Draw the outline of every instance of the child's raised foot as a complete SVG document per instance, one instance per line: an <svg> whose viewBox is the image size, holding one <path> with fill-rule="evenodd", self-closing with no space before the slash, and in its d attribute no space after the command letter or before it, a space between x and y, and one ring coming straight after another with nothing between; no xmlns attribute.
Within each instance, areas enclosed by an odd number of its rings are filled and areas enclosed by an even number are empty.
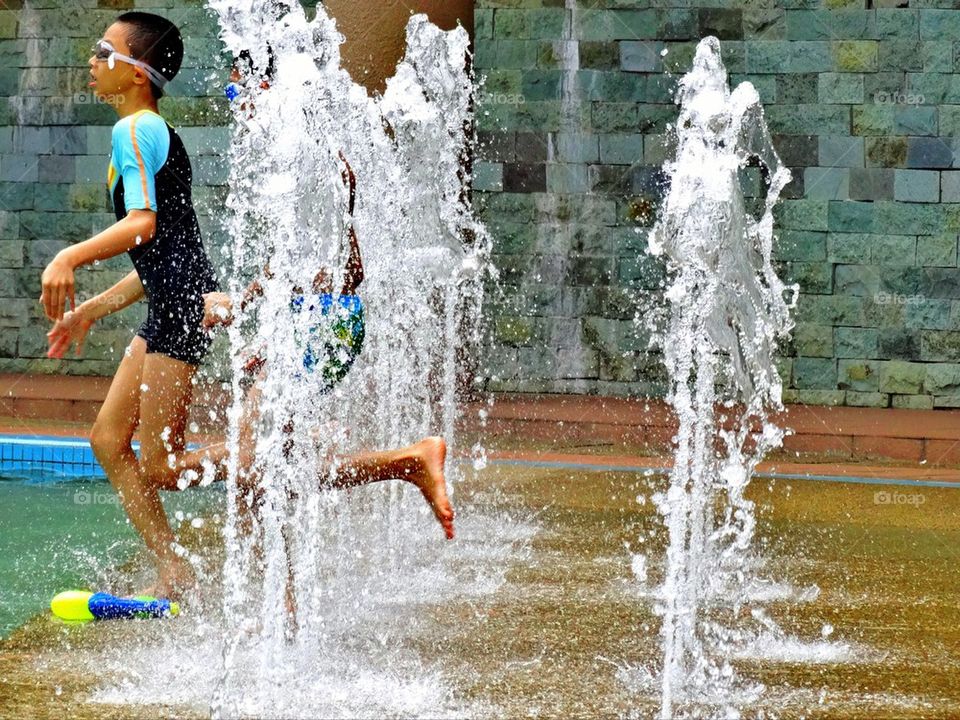
<svg viewBox="0 0 960 720"><path fill-rule="evenodd" d="M446 451L446 443L442 437L434 436L423 439L413 447L423 469L409 480L420 489L443 529L447 539L454 539L454 513L447 494L444 470Z"/></svg>

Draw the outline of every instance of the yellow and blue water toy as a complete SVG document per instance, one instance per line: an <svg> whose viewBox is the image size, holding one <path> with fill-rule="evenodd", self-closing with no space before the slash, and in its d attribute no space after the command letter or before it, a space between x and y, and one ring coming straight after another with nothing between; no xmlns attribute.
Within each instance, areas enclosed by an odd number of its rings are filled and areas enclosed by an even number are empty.
<svg viewBox="0 0 960 720"><path fill-rule="evenodd" d="M94 593L86 591L66 591L58 594L51 602L51 610L56 617L68 621L84 621L110 619L149 618L161 618L178 616L180 610L177 602L145 596L130 598L123 598L104 593Z"/></svg>

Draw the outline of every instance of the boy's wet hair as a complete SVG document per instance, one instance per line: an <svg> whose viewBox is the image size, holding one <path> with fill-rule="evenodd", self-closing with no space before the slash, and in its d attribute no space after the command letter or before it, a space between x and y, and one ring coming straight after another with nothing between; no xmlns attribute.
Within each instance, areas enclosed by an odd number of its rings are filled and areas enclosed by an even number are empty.
<svg viewBox="0 0 960 720"><path fill-rule="evenodd" d="M246 49L242 50L234 59L234 65L242 75L247 77L254 76L266 80L272 81L274 76L274 55L271 47L267 44L267 67L263 70L254 64L250 51Z"/></svg>
<svg viewBox="0 0 960 720"><path fill-rule="evenodd" d="M137 11L122 13L116 20L129 26L127 40L133 57L146 63L168 80L172 80L180 70L184 55L184 46L180 32L176 25L166 18L155 14ZM159 99L164 95L163 90L151 81L150 87L154 98Z"/></svg>

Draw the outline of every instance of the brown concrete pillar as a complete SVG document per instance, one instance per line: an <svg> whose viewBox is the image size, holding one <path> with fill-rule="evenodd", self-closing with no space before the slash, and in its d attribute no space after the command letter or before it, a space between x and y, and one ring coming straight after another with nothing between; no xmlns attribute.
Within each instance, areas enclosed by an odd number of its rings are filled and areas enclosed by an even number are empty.
<svg viewBox="0 0 960 720"><path fill-rule="evenodd" d="M392 75L404 51L405 26L411 14L426 13L433 23L444 29L452 29L460 22L473 36L473 0L325 0L324 5L337 22L338 27L346 39L341 49L344 66L358 83L365 85L370 91L382 91L385 87L385 80Z"/></svg>

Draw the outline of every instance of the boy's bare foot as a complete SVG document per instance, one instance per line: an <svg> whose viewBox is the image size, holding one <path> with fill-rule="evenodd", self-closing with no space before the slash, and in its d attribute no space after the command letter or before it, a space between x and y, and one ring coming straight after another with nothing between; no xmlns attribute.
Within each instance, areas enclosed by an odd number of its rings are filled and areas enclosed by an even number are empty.
<svg viewBox="0 0 960 720"><path fill-rule="evenodd" d="M197 586L197 578L189 564L181 560L174 563L163 565L159 568L157 583L138 592L135 596L148 596L163 599L178 601L182 600Z"/></svg>
<svg viewBox="0 0 960 720"><path fill-rule="evenodd" d="M445 533L447 539L454 539L454 512L447 496L444 469L446 450L446 443L442 437L432 436L425 439L413 446L414 453L420 461L421 470L414 476L407 479L418 487L433 510Z"/></svg>

